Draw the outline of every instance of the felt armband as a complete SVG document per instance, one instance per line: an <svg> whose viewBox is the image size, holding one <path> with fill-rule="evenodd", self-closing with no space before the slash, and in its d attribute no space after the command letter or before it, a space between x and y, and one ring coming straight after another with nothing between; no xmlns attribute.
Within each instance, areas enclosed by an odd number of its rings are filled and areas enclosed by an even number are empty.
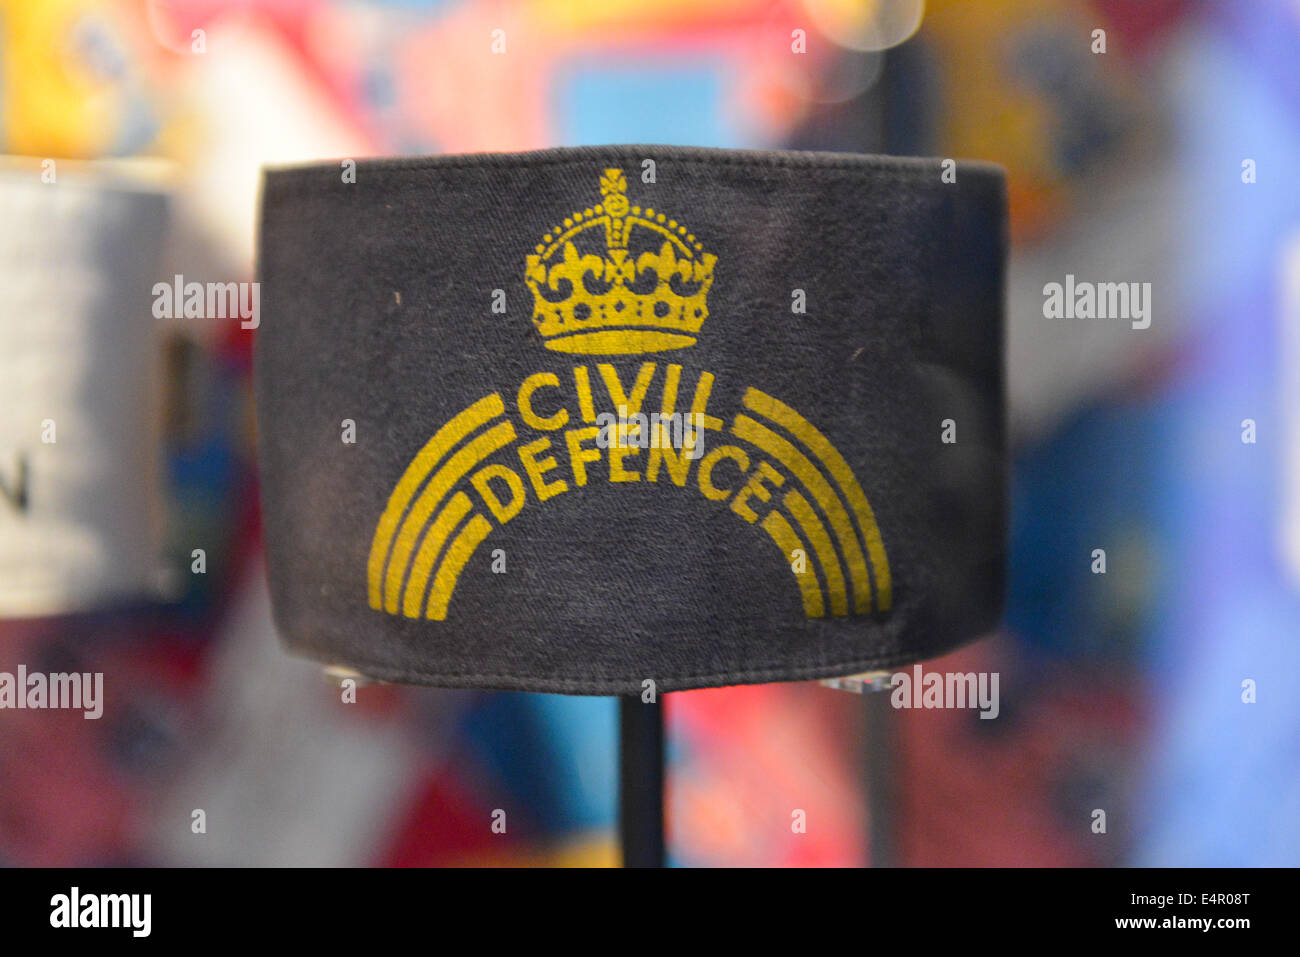
<svg viewBox="0 0 1300 957"><path fill-rule="evenodd" d="M1002 608L1006 514L1002 296L1006 238L1004 175L995 166L962 162L946 183L939 161L838 154L621 146L378 161L278 169L265 174L260 249L262 319L255 345L259 455L268 571L277 626L292 651L388 681L590 694L639 693L648 679L660 690L822 678L907 663L939 654L996 626Z"/></svg>

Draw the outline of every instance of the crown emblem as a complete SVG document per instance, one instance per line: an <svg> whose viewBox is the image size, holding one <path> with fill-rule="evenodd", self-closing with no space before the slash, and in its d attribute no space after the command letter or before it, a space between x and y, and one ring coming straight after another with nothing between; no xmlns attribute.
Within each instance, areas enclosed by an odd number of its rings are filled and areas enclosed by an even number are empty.
<svg viewBox="0 0 1300 957"><path fill-rule="evenodd" d="M600 178L601 203L570 215L548 233L527 258L525 279L534 296L533 320L548 349L560 352L609 355L664 351L691 346L708 313L707 300L717 256L708 253L684 225L651 208L630 205L623 169L606 169Z"/></svg>

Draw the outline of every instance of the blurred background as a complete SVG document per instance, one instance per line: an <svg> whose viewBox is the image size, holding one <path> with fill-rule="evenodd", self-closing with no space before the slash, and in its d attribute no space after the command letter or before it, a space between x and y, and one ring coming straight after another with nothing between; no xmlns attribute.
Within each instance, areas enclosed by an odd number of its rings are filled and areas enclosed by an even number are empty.
<svg viewBox="0 0 1300 957"><path fill-rule="evenodd" d="M807 682L668 695L670 861L684 865L1300 865L1300 188L1300 4L1292 0L604 0L0 0L0 416L0 670L105 672L104 718L90 722L78 712L0 710L0 864L245 865L616 864L617 713L614 699L367 686L349 706L314 665L286 657L275 641L261 564L250 381L252 336L235 321L157 319L151 312L153 282L253 280L259 166L268 162L626 142L858 151L994 160L1008 169L1013 243L1008 295L1008 385L1013 446L1012 553L1005 629L925 669L1000 673L1001 713L892 710L886 694L855 694ZM1043 284L1077 278L1152 283L1153 324L1044 319ZM807 834L790 833L793 807L807 810ZM507 834L491 831L493 810L508 811ZM206 811L207 834L191 832L193 809ZM1107 551L1107 573L1093 574L1096 548Z"/></svg>

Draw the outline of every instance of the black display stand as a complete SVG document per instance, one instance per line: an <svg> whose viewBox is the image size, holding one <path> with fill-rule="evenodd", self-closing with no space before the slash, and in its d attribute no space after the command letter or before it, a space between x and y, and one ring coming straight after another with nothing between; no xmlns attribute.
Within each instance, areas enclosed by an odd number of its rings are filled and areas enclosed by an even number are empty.
<svg viewBox="0 0 1300 957"><path fill-rule="evenodd" d="M664 726L662 702L644 703L638 695L620 697L620 768L619 801L620 835L624 867L664 867L665 857L663 802L664 784Z"/></svg>

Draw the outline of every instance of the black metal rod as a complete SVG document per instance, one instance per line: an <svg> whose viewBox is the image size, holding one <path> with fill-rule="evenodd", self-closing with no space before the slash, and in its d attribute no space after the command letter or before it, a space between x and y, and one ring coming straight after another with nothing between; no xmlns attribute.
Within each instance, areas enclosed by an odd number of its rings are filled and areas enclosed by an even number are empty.
<svg viewBox="0 0 1300 957"><path fill-rule="evenodd" d="M899 824L897 783L899 770L897 756L897 718L887 691L880 690L867 693L863 713L865 721L865 776L869 823L869 863L874 869L898 866L898 830Z"/></svg>
<svg viewBox="0 0 1300 957"><path fill-rule="evenodd" d="M662 702L644 703L638 695L620 697L620 834L624 867L664 867L665 856L663 801L664 787L664 731Z"/></svg>

